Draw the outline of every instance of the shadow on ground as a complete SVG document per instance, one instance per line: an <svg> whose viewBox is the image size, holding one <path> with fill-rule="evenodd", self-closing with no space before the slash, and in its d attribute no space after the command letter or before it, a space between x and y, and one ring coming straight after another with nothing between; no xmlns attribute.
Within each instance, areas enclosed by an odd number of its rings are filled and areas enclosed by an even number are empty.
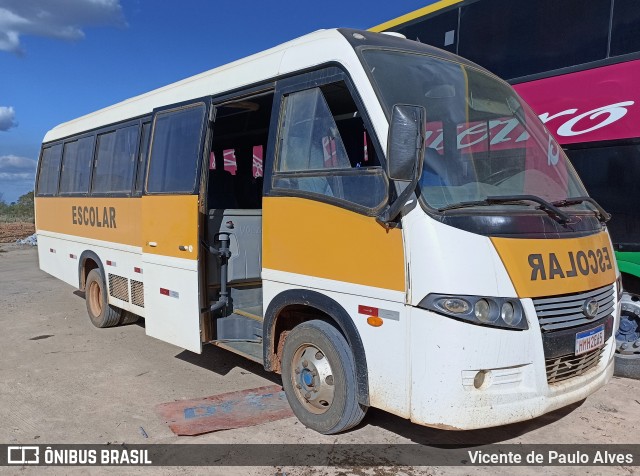
<svg viewBox="0 0 640 476"><path fill-rule="evenodd" d="M281 385L281 380L280 375L265 371L262 365L254 362L232 352L220 348L213 345L205 345L202 350L202 354L198 354L188 351L184 351L175 356L176 358L223 376L227 375L233 368L238 367L246 371L269 380L275 384Z"/></svg>
<svg viewBox="0 0 640 476"><path fill-rule="evenodd" d="M377 426L421 445L437 447L450 445L473 446L501 443L521 436L553 423L565 417L581 406L585 400L576 403L528 421L495 427L476 430L460 431L443 430L421 426L399 417L377 409L370 409L362 424Z"/></svg>

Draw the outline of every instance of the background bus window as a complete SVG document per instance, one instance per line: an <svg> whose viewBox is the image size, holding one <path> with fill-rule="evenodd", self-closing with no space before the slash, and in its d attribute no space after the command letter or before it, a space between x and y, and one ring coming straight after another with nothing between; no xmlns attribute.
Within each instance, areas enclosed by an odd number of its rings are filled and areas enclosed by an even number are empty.
<svg viewBox="0 0 640 476"><path fill-rule="evenodd" d="M199 105L172 111L159 113L156 117L153 136L148 177L146 190L150 193L178 193L191 194L195 191L198 167L201 154L200 148L205 109L203 103Z"/></svg>
<svg viewBox="0 0 640 476"><path fill-rule="evenodd" d="M501 77L509 79L555 69L577 65L606 58L607 49L611 0L535 0L484 0L461 7L458 54L479 64Z"/></svg>
<svg viewBox="0 0 640 476"><path fill-rule="evenodd" d="M417 41L437 47L451 52L456 54L458 41L457 34L459 9L457 8L442 13L436 16L400 27L396 31L405 35L408 39Z"/></svg>
<svg viewBox="0 0 640 476"><path fill-rule="evenodd" d="M590 195L595 199L613 216L607 224L613 243L639 243L640 231L640 217L637 210L640 199L640 188L637 184L637 178L640 174L640 144L633 144L604 147L592 147L580 149L566 150L567 154L581 178Z"/></svg>
<svg viewBox="0 0 640 476"><path fill-rule="evenodd" d="M615 0L612 22L611 44L610 51L611 56L626 54L640 51L640 2L637 0Z"/></svg>
<svg viewBox="0 0 640 476"><path fill-rule="evenodd" d="M87 194L89 190L91 166L94 150L95 136L90 136L74 141L65 143L64 148L62 162L62 167L60 181L60 194Z"/></svg>
<svg viewBox="0 0 640 476"><path fill-rule="evenodd" d="M304 194L313 194L348 202L367 208L375 208L381 205L386 195L386 184L379 161L353 99L344 81L290 94L285 97L277 164L273 184L275 188L295 190Z"/></svg>
<svg viewBox="0 0 640 476"><path fill-rule="evenodd" d="M38 178L37 195L55 195L58 191L58 183L62 151L62 143L43 149L40 164L40 169Z"/></svg>
<svg viewBox="0 0 640 476"><path fill-rule="evenodd" d="M139 125L121 128L115 131L98 136L97 154L92 181L92 193L131 193L133 173L136 159Z"/></svg>
<svg viewBox="0 0 640 476"><path fill-rule="evenodd" d="M146 159L148 151L151 127L150 121L142 124L142 132L140 141L137 165L136 170L136 181L134 190L136 194L141 194L144 182Z"/></svg>

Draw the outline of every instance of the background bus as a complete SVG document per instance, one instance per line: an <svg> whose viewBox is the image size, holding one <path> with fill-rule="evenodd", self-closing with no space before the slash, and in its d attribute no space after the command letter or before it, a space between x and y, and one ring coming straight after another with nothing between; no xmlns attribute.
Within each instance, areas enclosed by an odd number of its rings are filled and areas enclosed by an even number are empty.
<svg viewBox="0 0 640 476"><path fill-rule="evenodd" d="M509 81L534 110L562 145L591 195L613 216L608 225L626 292L640 294L640 171L640 12L640 2L635 0L454 0L443 0L375 27L372 31L394 31L404 34L407 38L427 43L471 60ZM635 297L627 296L623 302L623 318L617 340L619 354L640 359L640 306ZM514 138L495 134L491 140L492 146ZM618 359L618 365L632 372L631 361Z"/></svg>

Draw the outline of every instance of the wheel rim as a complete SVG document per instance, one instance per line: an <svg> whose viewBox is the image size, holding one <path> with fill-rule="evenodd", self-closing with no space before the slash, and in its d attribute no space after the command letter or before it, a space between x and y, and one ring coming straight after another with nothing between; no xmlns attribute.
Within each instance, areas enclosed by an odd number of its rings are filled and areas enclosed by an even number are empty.
<svg viewBox="0 0 640 476"><path fill-rule="evenodd" d="M97 282L91 282L89 287L88 294L89 306L93 317L97 317L101 315L102 311L102 292L101 288Z"/></svg>
<svg viewBox="0 0 640 476"><path fill-rule="evenodd" d="M621 300L621 314L619 328L616 337L617 354L632 355L640 357L640 300L637 296L624 293Z"/></svg>
<svg viewBox="0 0 640 476"><path fill-rule="evenodd" d="M312 344L303 344L296 351L293 358L290 378L299 401L310 412L316 414L325 413L331 406L334 396L334 378L331 366L324 352Z"/></svg>

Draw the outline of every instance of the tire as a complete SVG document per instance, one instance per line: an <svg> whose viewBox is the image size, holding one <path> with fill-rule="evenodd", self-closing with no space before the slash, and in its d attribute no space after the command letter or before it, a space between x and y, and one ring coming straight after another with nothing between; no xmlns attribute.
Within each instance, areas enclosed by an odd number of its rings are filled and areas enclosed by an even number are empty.
<svg viewBox="0 0 640 476"><path fill-rule="evenodd" d="M91 270L87 276L85 290L86 304L89 317L93 325L99 328L104 328L116 326L120 321L124 312L123 310L114 306L108 304L108 298L107 287L101 272L98 268Z"/></svg>
<svg viewBox="0 0 640 476"><path fill-rule="evenodd" d="M301 324L291 330L284 344L282 359L282 374L283 386L289 403L294 413L305 426L323 434L335 434L349 429L361 422L368 408L358 403L355 364L352 352L344 337L335 327L324 321L313 320Z"/></svg>
<svg viewBox="0 0 640 476"><path fill-rule="evenodd" d="M615 368L614 373L616 376L629 378L636 379L640 379L640 356L634 355L627 355L615 354Z"/></svg>
<svg viewBox="0 0 640 476"><path fill-rule="evenodd" d="M621 299L621 319L620 326L616 335L616 347L614 375L629 378L640 379L640 297L625 292Z"/></svg>

